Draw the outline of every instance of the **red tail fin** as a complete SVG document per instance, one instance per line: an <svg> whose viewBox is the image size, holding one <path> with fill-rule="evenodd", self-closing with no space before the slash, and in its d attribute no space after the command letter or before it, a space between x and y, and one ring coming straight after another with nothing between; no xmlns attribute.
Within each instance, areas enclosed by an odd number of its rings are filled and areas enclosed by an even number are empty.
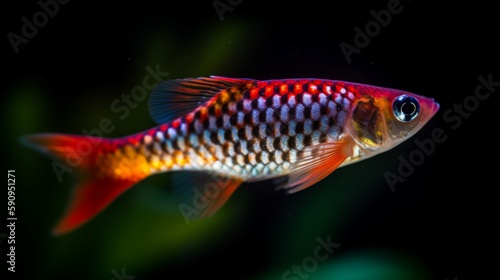
<svg viewBox="0 0 500 280"><path fill-rule="evenodd" d="M74 135L54 134L37 134L24 137L22 140L25 144L49 155L65 163L78 155L80 160L72 163L77 171L80 180L76 185L73 192L71 201L65 214L53 231L54 234L58 235L66 233L80 226L92 218L100 212L118 196L138 181L131 179L119 179L103 175L97 168L97 154L104 152L112 152L114 147L110 140L97 137L87 137Z"/></svg>

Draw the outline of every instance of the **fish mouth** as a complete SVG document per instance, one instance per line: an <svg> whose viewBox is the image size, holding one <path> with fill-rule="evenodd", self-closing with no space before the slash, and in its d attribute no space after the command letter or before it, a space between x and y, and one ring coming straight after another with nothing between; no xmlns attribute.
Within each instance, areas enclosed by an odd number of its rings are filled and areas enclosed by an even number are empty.
<svg viewBox="0 0 500 280"><path fill-rule="evenodd" d="M431 114L433 115L439 110L440 106L440 104L433 99L432 98L433 106L431 110L432 112Z"/></svg>
<svg viewBox="0 0 500 280"><path fill-rule="evenodd" d="M440 107L440 104L433 99L430 100L433 102L433 107L432 105L431 112L429 118L429 119L433 117L436 114Z"/></svg>

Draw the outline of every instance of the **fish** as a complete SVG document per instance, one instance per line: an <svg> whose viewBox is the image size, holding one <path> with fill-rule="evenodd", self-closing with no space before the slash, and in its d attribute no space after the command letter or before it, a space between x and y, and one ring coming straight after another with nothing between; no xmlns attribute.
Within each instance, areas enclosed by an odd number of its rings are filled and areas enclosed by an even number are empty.
<svg viewBox="0 0 500 280"><path fill-rule="evenodd" d="M193 220L212 216L223 206L242 183L269 181L284 193L296 193L317 183L339 168L374 156L393 148L414 135L435 115L440 105L431 98L400 90L338 80L307 78L264 80L210 76L162 81L154 88L149 97L149 112L158 125L142 132L118 138L56 133L38 133L26 135L20 139L26 145L50 156L61 164L72 164L80 179L75 186L67 210L52 231L56 235L68 233L83 225L101 212L120 195L147 177L164 172L173 172L172 192L182 201L181 212Z"/></svg>

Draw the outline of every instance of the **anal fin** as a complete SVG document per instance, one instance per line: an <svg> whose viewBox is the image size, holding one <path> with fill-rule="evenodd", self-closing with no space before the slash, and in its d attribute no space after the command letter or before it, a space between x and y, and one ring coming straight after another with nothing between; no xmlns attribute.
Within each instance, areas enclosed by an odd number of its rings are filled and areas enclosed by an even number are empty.
<svg viewBox="0 0 500 280"><path fill-rule="evenodd" d="M174 195L179 202L179 207L185 220L188 224L192 220L200 219L212 216L222 207L241 184L244 181L240 178L230 177L224 174L212 172L200 171L182 171L174 174L174 180L173 191Z"/></svg>

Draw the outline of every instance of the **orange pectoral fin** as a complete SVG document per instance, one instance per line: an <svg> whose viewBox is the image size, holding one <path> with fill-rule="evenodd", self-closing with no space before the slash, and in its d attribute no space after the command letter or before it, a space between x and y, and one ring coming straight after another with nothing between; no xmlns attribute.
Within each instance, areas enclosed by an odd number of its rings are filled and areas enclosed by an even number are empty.
<svg viewBox="0 0 500 280"><path fill-rule="evenodd" d="M333 143L324 143L309 147L300 152L296 163L292 165L291 171L289 177L288 183L281 188L285 189L288 193L294 193L309 187L323 179L339 167L352 153L352 142L345 138Z"/></svg>

